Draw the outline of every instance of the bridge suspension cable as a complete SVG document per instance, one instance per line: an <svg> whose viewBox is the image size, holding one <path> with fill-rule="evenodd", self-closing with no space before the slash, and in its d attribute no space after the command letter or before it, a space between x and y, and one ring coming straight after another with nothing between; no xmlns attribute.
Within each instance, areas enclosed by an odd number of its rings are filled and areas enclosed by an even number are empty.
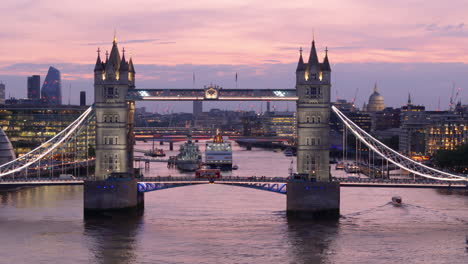
<svg viewBox="0 0 468 264"><path fill-rule="evenodd" d="M401 154L380 142L358 126L353 122L334 106L331 106L332 110L352 133L371 150L378 154L386 160L392 163L402 169L419 176L435 180L450 181L468 181L468 176L450 173L439 170L425 165L415 161Z"/></svg>
<svg viewBox="0 0 468 264"><path fill-rule="evenodd" d="M20 157L16 159L6 163L0 166L0 178L23 170L34 164L40 160L45 157L53 151L60 147L60 145L76 135L75 132L80 131L83 125L87 125L86 121L90 119L94 115L93 108L94 107L90 107L84 112L74 121L67 127L56 135L41 145Z"/></svg>

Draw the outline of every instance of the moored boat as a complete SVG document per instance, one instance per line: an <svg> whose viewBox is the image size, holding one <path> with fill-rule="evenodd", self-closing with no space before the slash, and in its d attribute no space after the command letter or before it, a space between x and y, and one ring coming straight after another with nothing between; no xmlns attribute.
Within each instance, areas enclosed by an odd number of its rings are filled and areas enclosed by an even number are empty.
<svg viewBox="0 0 468 264"><path fill-rule="evenodd" d="M353 163L348 163L347 165L346 163L345 169L344 167L345 172L350 173L358 173L360 172L360 168L357 164Z"/></svg>
<svg viewBox="0 0 468 264"><path fill-rule="evenodd" d="M211 168L219 168L222 170L229 170L233 169L232 166L232 148L231 144L227 139L222 137L218 131L217 134L212 141L208 141L206 144L205 155L205 164Z"/></svg>
<svg viewBox="0 0 468 264"><path fill-rule="evenodd" d="M339 162L335 165L335 169L338 170L343 170L345 169L345 165L344 162Z"/></svg>
<svg viewBox="0 0 468 264"><path fill-rule="evenodd" d="M180 151L175 160L175 164L178 169L185 171L195 171L201 166L202 162L201 152L200 152L199 148L196 144L192 142L192 138L190 134L187 137L187 142L180 146Z"/></svg>

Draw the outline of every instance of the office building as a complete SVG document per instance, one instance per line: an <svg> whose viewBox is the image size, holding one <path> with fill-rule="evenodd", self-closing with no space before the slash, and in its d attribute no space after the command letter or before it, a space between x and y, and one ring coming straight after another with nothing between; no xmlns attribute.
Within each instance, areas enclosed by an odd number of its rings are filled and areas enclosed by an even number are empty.
<svg viewBox="0 0 468 264"><path fill-rule="evenodd" d="M5 104L5 92L6 88L4 83L0 82L0 104Z"/></svg>
<svg viewBox="0 0 468 264"><path fill-rule="evenodd" d="M41 98L44 103L51 105L61 105L62 103L61 80L60 71L55 68L51 66L48 71L47 75L43 84L41 92Z"/></svg>
<svg viewBox="0 0 468 264"><path fill-rule="evenodd" d="M85 91L81 91L80 94L80 106L86 106L86 93Z"/></svg>
<svg viewBox="0 0 468 264"><path fill-rule="evenodd" d="M30 99L34 100L38 100L41 98L40 89L40 76L38 75L34 75L27 77L27 98Z"/></svg>

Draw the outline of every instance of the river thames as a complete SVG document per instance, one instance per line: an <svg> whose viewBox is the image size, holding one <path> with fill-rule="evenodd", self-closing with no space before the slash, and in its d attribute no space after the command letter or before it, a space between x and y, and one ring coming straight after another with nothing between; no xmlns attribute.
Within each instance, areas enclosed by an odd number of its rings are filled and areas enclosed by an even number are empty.
<svg viewBox="0 0 468 264"><path fill-rule="evenodd" d="M38 187L0 193L0 263L259 263L452 263L466 263L468 258L465 239L468 234L468 194L464 191L420 189L364 188L349 187L341 189L341 218L334 222L314 222L289 219L285 215L286 195L245 188L213 184L206 184L156 191L145 194L145 211L141 217L113 217L89 220L83 220L83 195L81 186ZM286 177L292 160L279 152L254 148L251 152L234 145L234 162L240 169L231 173L235 176L267 176ZM150 170L144 173L149 176L184 175L175 169L168 169L164 163L153 164ZM389 203L393 195L400 195L403 199L404 206L395 207ZM152 144L139 142L137 148L150 148ZM176 151L166 154L176 155Z"/></svg>

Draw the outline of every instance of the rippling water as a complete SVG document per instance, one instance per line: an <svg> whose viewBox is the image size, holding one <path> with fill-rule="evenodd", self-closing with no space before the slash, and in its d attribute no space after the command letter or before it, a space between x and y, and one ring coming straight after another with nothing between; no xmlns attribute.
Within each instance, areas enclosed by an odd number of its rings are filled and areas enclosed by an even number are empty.
<svg viewBox="0 0 468 264"><path fill-rule="evenodd" d="M238 187L212 184L176 188L147 193L145 199L145 211L141 217L110 217L106 219L83 220L82 186L36 187L13 192L0 193L0 263L269 263L467 263L468 256L464 238L468 233L468 195L461 191L444 191L428 189L341 188L341 219L335 222L311 222L288 219L285 214L285 195ZM259 175L284 176L290 163L282 154L258 149L252 151L238 150L235 154L235 159L240 168L234 175ZM179 173L175 170L168 170L164 164L153 164L149 174ZM405 206L395 207L388 203L394 194L402 195Z"/></svg>

